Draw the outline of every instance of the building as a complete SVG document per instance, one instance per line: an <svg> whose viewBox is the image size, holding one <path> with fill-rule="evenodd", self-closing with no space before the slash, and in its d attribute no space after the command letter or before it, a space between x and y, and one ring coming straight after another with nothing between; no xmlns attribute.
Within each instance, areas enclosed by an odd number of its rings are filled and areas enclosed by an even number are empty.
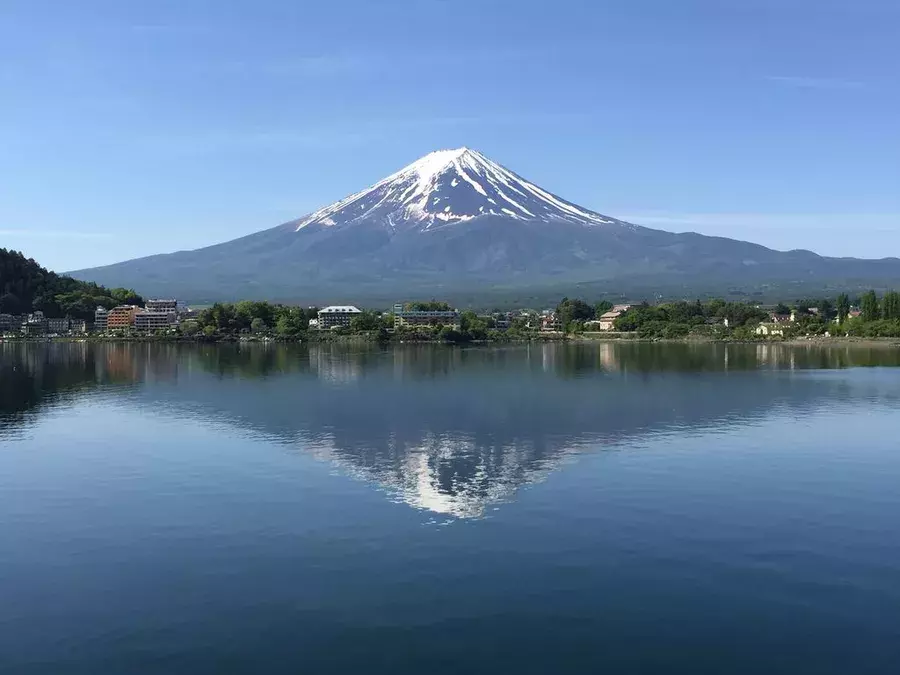
<svg viewBox="0 0 900 675"><path fill-rule="evenodd" d="M47 331L52 334L59 334L68 333L70 326L70 322L68 318L51 318L47 320Z"/></svg>
<svg viewBox="0 0 900 675"><path fill-rule="evenodd" d="M88 332L88 328L86 320L74 319L70 320L70 332L74 334L83 334Z"/></svg>
<svg viewBox="0 0 900 675"><path fill-rule="evenodd" d="M512 313L506 312L508 313L496 313L491 316L494 326L497 330L506 331L511 327L512 321Z"/></svg>
<svg viewBox="0 0 900 675"><path fill-rule="evenodd" d="M177 322L175 311L140 311L135 314L134 319L134 326L136 330L149 331L153 331L172 328Z"/></svg>
<svg viewBox="0 0 900 675"><path fill-rule="evenodd" d="M176 299L150 299L145 302L145 309L149 312L159 312L177 314L178 305Z"/></svg>
<svg viewBox="0 0 900 675"><path fill-rule="evenodd" d="M8 314L0 314L0 333L9 333L21 331L22 326L25 320L23 316Z"/></svg>
<svg viewBox="0 0 900 675"><path fill-rule="evenodd" d="M615 329L615 322L619 317L630 309L631 305L622 304L620 305L616 305L610 310L599 317L596 321L591 323L596 326L596 330L603 331L611 331Z"/></svg>
<svg viewBox="0 0 900 675"><path fill-rule="evenodd" d="M316 318L308 320L308 329L311 330L318 330L319 328L319 320Z"/></svg>
<svg viewBox="0 0 900 675"><path fill-rule="evenodd" d="M34 336L43 335L47 333L48 322L44 317L43 312L38 311L28 316L28 317L22 326L22 333L27 336Z"/></svg>
<svg viewBox="0 0 900 675"><path fill-rule="evenodd" d="M405 309L404 305L398 303L393 306L394 324L395 329L411 327L436 326L447 326L458 328L460 324L460 316L458 310L454 309L428 310L419 310Z"/></svg>
<svg viewBox="0 0 900 675"><path fill-rule="evenodd" d="M755 332L756 335L772 337L770 336L784 336L784 331L783 322L772 322L770 323L760 323Z"/></svg>
<svg viewBox="0 0 900 675"><path fill-rule="evenodd" d="M353 318L362 314L361 310L354 306L328 306L318 311L318 322L320 330L329 330L341 326L349 326Z"/></svg>
<svg viewBox="0 0 900 675"><path fill-rule="evenodd" d="M541 319L540 330L543 332L561 332L563 328L562 324L557 314L551 311L546 311L542 314Z"/></svg>
<svg viewBox="0 0 900 675"><path fill-rule="evenodd" d="M796 312L792 311L790 314L786 314L770 313L770 323L787 323L796 321Z"/></svg>
<svg viewBox="0 0 900 675"><path fill-rule="evenodd" d="M107 313L107 329L109 330L133 328L135 322L135 316L140 311L139 307L131 305L122 305L114 308Z"/></svg>
<svg viewBox="0 0 900 675"><path fill-rule="evenodd" d="M98 332L105 332L108 327L108 311L106 308L98 306L94 314L94 330Z"/></svg>

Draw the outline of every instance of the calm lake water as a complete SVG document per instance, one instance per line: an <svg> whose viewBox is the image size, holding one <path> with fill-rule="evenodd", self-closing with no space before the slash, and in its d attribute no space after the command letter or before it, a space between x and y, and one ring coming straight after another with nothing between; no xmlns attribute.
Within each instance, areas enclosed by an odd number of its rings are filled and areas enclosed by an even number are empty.
<svg viewBox="0 0 900 675"><path fill-rule="evenodd" d="M0 354L0 674L84 675L279 673L672 673L897 674L900 668L900 351L766 346L598 344L459 349L429 346L378 348L6 343Z"/></svg>

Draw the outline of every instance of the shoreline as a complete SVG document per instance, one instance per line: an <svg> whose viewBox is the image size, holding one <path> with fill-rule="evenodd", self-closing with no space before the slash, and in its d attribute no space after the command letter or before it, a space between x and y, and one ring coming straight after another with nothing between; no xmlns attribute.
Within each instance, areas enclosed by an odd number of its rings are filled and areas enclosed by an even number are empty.
<svg viewBox="0 0 900 675"><path fill-rule="evenodd" d="M227 336L212 338L148 336L69 336L47 337L0 337L0 344L33 343L142 343L211 345L226 344L350 344L361 343L387 345L431 344L449 346L549 343L587 344L594 343L685 344L693 345L714 344L757 345L779 345L793 347L827 347L900 348L900 338L867 338L840 336L830 337L814 336L801 338L781 339L737 340L706 337L662 338L640 338L635 335L621 334L615 335L539 335L523 338L518 337L499 340L486 340L454 343L438 340L395 339L387 340L377 340L365 335L319 337L311 339L262 337L254 338Z"/></svg>

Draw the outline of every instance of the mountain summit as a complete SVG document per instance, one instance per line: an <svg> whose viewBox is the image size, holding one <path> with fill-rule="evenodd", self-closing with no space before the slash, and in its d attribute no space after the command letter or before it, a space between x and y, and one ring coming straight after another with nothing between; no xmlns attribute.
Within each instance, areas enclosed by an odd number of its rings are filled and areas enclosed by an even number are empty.
<svg viewBox="0 0 900 675"><path fill-rule="evenodd" d="M574 204L525 179L474 150L463 148L432 152L369 187L302 218L239 239L200 249L147 257L94 269L71 272L75 277L109 286L133 287L145 295L175 296L194 302L247 298L263 298L315 303L342 300L383 302L406 297L488 298L492 293L510 298L559 296L573 293L575 285L591 284L591 293L612 293L637 298L669 293L686 294L722 293L726 289L756 290L764 286L788 286L799 295L831 286L846 290L868 286L885 288L900 285L900 261L894 258L877 261L825 258L808 251L779 252L751 243L690 233L676 234L633 225Z"/></svg>
<svg viewBox="0 0 900 675"><path fill-rule="evenodd" d="M473 150L463 148L432 152L368 188L320 210L301 220L296 230L318 225L330 226L369 221L376 221L392 229L398 228L427 229L487 216L497 216L519 220L544 221L563 221L588 225L625 225L620 222L582 208L544 190Z"/></svg>

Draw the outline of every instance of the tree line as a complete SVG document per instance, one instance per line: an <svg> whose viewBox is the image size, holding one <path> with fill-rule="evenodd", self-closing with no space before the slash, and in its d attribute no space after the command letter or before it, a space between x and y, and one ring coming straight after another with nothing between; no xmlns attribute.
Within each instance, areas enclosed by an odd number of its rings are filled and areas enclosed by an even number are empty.
<svg viewBox="0 0 900 675"><path fill-rule="evenodd" d="M80 281L47 270L32 259L26 258L21 252L0 248L0 314L22 315L40 311L50 318L68 317L86 320L92 320L96 307L101 306L109 309L121 304L144 305L143 298L132 290L121 288L108 289L98 284Z"/></svg>

